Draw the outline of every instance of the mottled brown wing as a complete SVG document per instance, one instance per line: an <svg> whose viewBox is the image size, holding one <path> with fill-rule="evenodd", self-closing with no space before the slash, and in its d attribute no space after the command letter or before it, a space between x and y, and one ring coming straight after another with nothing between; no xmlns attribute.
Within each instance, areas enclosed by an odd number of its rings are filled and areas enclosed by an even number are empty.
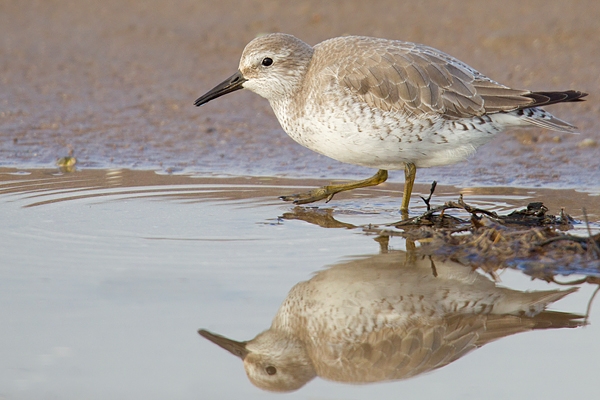
<svg viewBox="0 0 600 400"><path fill-rule="evenodd" d="M478 331L483 329L483 323L478 323L469 330L465 329L459 333L448 332L448 327L443 325L414 327L408 330L393 328L387 328L366 334L361 339L351 343L340 344L338 349L330 354L320 353L318 357L312 357L317 374L323 378L341 382L363 383L403 379L441 367L461 357L476 347L475 343L478 338Z"/></svg>
<svg viewBox="0 0 600 400"><path fill-rule="evenodd" d="M530 91L512 89L491 80L455 58L432 48L405 42L383 40L375 42L361 38L346 38L352 48L351 55L341 60L337 67L339 79L339 84L349 89L365 101L369 106L386 111L395 111L417 116L436 114L448 118L458 118L478 116L488 113L513 110L531 105L535 100L526 96Z"/></svg>
<svg viewBox="0 0 600 400"><path fill-rule="evenodd" d="M532 330L536 323L530 319L507 315L498 316L492 315L458 315L442 321L438 325L430 324L413 327L407 330L390 327L366 334L358 341L338 345L336 350L327 355L322 351L312 357L318 375L327 379L343 382L363 383L403 379L436 369L455 361L474 349L494 340L517 333Z"/></svg>

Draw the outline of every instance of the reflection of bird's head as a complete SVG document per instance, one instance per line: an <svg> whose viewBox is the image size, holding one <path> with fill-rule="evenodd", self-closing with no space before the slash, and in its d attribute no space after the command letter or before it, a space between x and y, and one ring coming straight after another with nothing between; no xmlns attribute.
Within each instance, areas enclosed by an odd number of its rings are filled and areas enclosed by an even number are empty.
<svg viewBox="0 0 600 400"><path fill-rule="evenodd" d="M270 330L265 331L252 340L245 342L238 342L200 329L199 334L209 340L242 359L247 374L251 382L256 386L262 389L281 392L297 390L316 376L315 370L303 344L293 339L289 338Z"/></svg>

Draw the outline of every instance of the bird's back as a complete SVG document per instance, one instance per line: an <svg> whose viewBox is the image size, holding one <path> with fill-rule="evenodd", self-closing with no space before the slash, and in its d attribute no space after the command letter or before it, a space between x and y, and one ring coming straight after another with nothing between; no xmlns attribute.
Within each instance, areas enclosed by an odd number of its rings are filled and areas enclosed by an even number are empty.
<svg viewBox="0 0 600 400"><path fill-rule="evenodd" d="M326 79L333 77L342 88L351 92L370 106L386 111L400 112L410 115L437 115L449 118L477 117L487 113L513 110L533 104L535 100L526 96L530 91L509 88L494 81L454 57L430 47L413 43L394 40L350 36L331 39L316 45L313 61L314 74Z"/></svg>

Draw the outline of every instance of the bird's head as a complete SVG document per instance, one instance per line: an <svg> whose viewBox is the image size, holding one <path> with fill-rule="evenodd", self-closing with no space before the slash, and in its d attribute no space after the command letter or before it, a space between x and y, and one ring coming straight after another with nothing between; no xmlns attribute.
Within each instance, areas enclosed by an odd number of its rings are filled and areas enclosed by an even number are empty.
<svg viewBox="0 0 600 400"><path fill-rule="evenodd" d="M196 100L195 105L199 106L223 95L244 88L251 90L272 102L276 102L283 98L290 96L301 87L307 69L312 58L313 48L307 44L291 35L278 33L258 37L250 42L243 51L239 65L239 69L236 73Z"/></svg>

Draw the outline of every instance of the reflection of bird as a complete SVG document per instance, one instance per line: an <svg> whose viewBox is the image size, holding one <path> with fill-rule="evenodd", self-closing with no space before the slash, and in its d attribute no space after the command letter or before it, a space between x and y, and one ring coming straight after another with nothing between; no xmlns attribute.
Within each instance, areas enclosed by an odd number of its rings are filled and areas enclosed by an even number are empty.
<svg viewBox="0 0 600 400"><path fill-rule="evenodd" d="M387 180L387 170L405 169L406 181L401 210L407 210L417 168L450 164L463 160L500 131L515 126L536 126L559 131L572 131L574 127L537 107L562 102L576 101L587 95L577 91L540 92L512 89L493 81L457 59L430 47L406 42L364 37L341 37L328 40L312 47L289 34L270 34L252 40L243 51L238 72L195 101L199 106L227 93L246 88L268 99L283 129L301 145L339 161L379 169L374 176L366 180L322 187L309 192L281 198L300 204L331 198L338 192L379 184Z"/></svg>
<svg viewBox="0 0 600 400"><path fill-rule="evenodd" d="M454 262L435 262L436 277L432 271L432 261L428 258L416 260L402 252L395 251L337 265L318 273L308 281L297 284L290 292L277 313L270 328L248 342L237 342L204 330L198 331L202 336L242 358L249 379L257 386L268 390L285 391L298 389L317 375L335 381L361 383L407 378L449 364L472 350L489 342L509 335L534 329L578 326L582 324L577 315L544 311L547 305L578 289L524 292L498 287L488 278Z"/></svg>

